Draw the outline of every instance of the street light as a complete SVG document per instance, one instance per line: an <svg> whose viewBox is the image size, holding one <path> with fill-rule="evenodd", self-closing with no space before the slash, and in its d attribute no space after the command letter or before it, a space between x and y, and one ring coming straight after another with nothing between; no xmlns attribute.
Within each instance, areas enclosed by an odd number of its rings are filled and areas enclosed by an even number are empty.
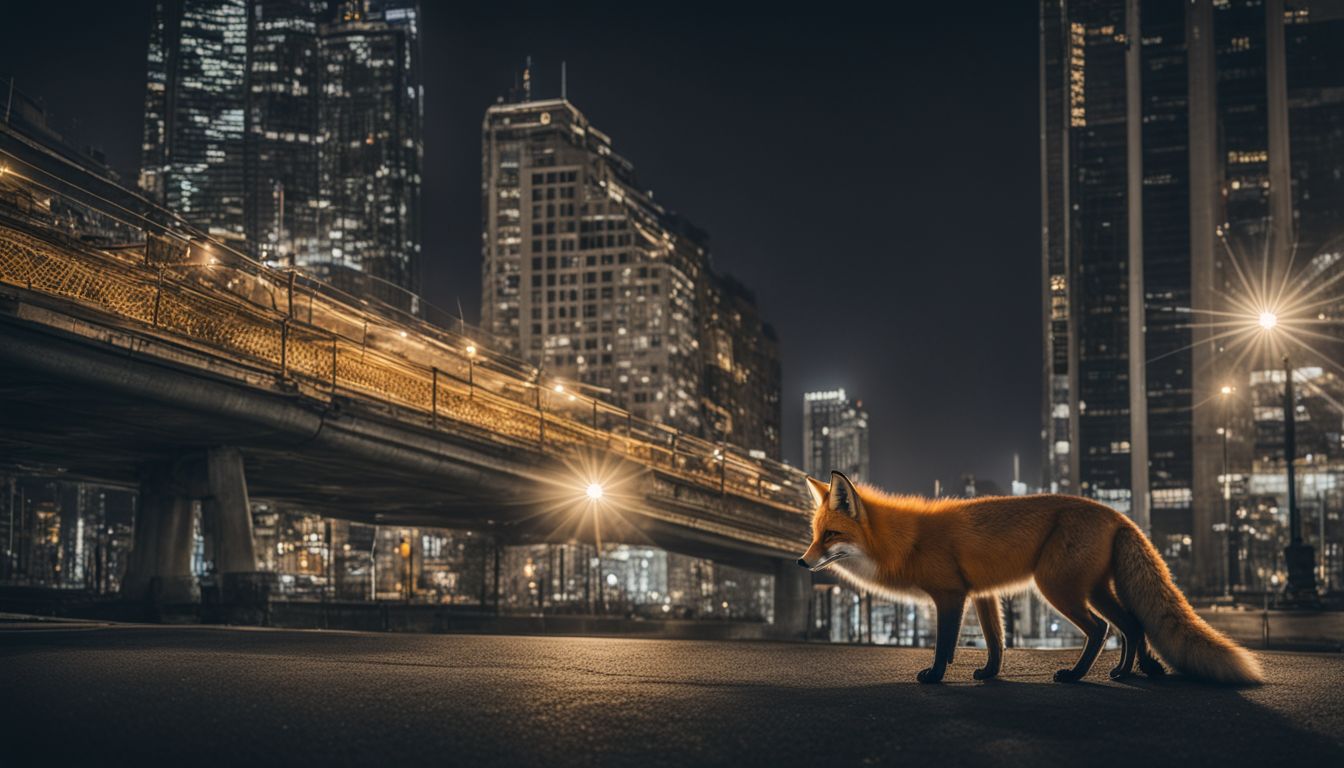
<svg viewBox="0 0 1344 768"><path fill-rule="evenodd" d="M1290 541L1284 550L1284 558L1287 571L1287 581L1284 588L1284 599L1287 604L1308 605L1316 604L1319 598L1316 589L1314 548L1302 540L1300 514L1296 497L1295 461L1297 456L1295 415L1296 407L1294 392L1293 369L1289 355L1285 351L1282 361L1285 378L1283 407L1284 425L1284 455L1286 467L1287 499L1289 514ZM1258 324L1265 333L1273 333L1279 325L1278 312L1271 310L1262 310L1258 316Z"/></svg>
<svg viewBox="0 0 1344 768"><path fill-rule="evenodd" d="M1230 497L1229 450L1229 440L1230 426L1229 422L1230 402L1234 388L1228 384L1220 388L1223 416L1223 425L1220 431L1222 439L1222 462L1224 521L1225 526L1224 535L1225 551L1223 561L1223 575L1224 597L1230 598L1234 551L1232 541L1232 525Z"/></svg>
<svg viewBox="0 0 1344 768"><path fill-rule="evenodd" d="M1315 559L1314 548L1302 540L1300 512L1297 504L1295 470L1296 451L1295 432L1295 402L1293 382L1293 370L1289 357L1286 353L1282 358L1285 372L1284 405L1284 449L1286 465L1287 499L1289 510L1290 542L1285 548L1284 555L1288 578L1284 591L1285 600L1290 603L1303 604L1315 604L1318 600L1315 577Z"/></svg>
<svg viewBox="0 0 1344 768"><path fill-rule="evenodd" d="M600 483L594 482L588 485L586 489L586 494L589 500L596 502L601 500L604 495L604 491L603 487Z"/></svg>

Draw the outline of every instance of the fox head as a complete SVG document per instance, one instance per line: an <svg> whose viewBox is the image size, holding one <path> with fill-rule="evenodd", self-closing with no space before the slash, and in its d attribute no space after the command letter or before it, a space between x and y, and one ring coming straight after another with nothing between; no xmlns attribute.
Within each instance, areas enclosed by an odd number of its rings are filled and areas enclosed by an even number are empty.
<svg viewBox="0 0 1344 768"><path fill-rule="evenodd" d="M819 571L842 559L852 557L867 559L867 512L856 488L846 476L839 472L832 472L829 486L809 476L807 482L817 507L812 520L813 537L811 544L798 561L799 565L814 572Z"/></svg>

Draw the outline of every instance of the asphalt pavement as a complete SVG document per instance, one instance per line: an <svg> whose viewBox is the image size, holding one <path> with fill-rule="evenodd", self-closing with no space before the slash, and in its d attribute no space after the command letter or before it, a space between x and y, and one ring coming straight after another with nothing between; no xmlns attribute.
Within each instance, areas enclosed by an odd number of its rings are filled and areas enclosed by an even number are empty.
<svg viewBox="0 0 1344 768"><path fill-rule="evenodd" d="M1105 677L1116 656L1105 653L1085 682L1053 684L1051 673L1072 663L1077 651L1008 650L1002 679L981 683L970 679L984 652L962 648L943 685L919 685L913 678L932 658L926 649L772 643L557 637L430 635L0 621L0 765L126 764L519 765L890 765L919 762L941 765L1273 765L1344 765L1344 655L1261 653L1270 683L1257 688L1229 689L1172 677L1114 682Z"/></svg>

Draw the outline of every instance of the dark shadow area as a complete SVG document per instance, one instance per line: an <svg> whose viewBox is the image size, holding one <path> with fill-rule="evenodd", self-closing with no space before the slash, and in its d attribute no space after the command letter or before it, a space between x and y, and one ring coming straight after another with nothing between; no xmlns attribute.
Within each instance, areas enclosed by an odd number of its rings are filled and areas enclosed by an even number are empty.
<svg viewBox="0 0 1344 768"><path fill-rule="evenodd" d="M441 636L174 627L107 627L93 624L0 631L0 678L7 682L0 703L0 739L6 744L7 764L276 762L398 764L592 765L1033 764L1142 765L1340 763L1344 758L1343 659L1326 655L1265 654L1271 684L1241 691L1180 679L1107 681L1115 653L1104 654L1087 680L1066 686L1049 681L1054 670L1071 662L1075 651L1009 651L1003 679L979 683L969 679L984 651L961 652L944 685L919 685L913 674L928 663L928 650L786 644L504 636Z"/></svg>

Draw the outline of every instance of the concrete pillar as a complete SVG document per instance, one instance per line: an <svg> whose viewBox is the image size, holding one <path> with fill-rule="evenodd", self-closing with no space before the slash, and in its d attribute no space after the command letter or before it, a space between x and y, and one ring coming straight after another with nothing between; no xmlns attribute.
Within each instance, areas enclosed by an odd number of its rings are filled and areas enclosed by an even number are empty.
<svg viewBox="0 0 1344 768"><path fill-rule="evenodd" d="M1188 140L1190 167L1190 272L1191 307L1204 311L1223 309L1220 288L1228 283L1219 261L1218 227L1223 217L1221 161L1218 150L1216 55L1212 2L1199 0L1186 5L1189 111ZM1221 568L1221 538L1213 532L1212 525L1221 518L1221 437L1216 434L1223 418L1219 408L1206 406L1191 409L1192 501L1190 531L1193 542L1192 574L1181 586L1190 592L1211 593L1218 585ZM1216 399L1229 371L1218 350L1214 327L1196 322L1191 326L1191 398L1194 403L1210 403ZM1232 383L1245 387L1246 380ZM1159 549L1167 542L1157 541Z"/></svg>
<svg viewBox="0 0 1344 768"><path fill-rule="evenodd" d="M190 567L193 543L193 519L191 498L179 482L171 462L149 464L142 470L132 552L122 588L123 597L134 600L145 600L154 605L176 605L199 602L199 589Z"/></svg>
<svg viewBox="0 0 1344 768"><path fill-rule="evenodd" d="M795 640L803 640L807 631L808 605L812 592L812 575L810 571L797 565L794 559L775 560L774 585L774 624L773 633L778 639Z"/></svg>
<svg viewBox="0 0 1344 768"><path fill-rule="evenodd" d="M219 574L242 573L254 573L257 569L249 500L241 453L238 449L225 447L209 450L206 459L206 484L205 513L212 518L212 530L217 533L216 567Z"/></svg>
<svg viewBox="0 0 1344 768"><path fill-rule="evenodd" d="M258 572L249 497L241 452L237 448L222 447L209 450L205 456L203 485L204 511L213 533L215 559L220 591L217 620L232 623L268 625L269 596L273 574Z"/></svg>

